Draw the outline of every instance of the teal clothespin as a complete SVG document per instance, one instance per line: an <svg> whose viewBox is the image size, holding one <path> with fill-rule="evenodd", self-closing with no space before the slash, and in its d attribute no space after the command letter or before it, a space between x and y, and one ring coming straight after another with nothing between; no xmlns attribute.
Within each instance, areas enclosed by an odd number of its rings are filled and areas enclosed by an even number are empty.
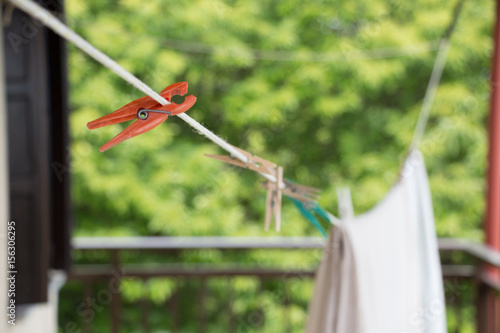
<svg viewBox="0 0 500 333"><path fill-rule="evenodd" d="M314 227L320 231L324 238L328 238L326 232L316 217L313 213L315 213L329 222L332 223L326 211L322 208L315 202L305 204L298 200L288 196L285 197L292 201L300 212Z"/></svg>

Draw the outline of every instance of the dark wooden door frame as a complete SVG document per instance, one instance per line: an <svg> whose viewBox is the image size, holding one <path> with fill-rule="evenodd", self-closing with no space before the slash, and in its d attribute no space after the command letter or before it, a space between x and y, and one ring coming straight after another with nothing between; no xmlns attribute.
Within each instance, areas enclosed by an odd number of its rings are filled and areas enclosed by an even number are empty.
<svg viewBox="0 0 500 333"><path fill-rule="evenodd" d="M70 263L70 242L71 210L69 160L67 78L67 69L65 43L61 38L21 11L13 10L10 23L4 27L4 55L6 79L10 194L10 220L16 221L16 257L18 272L17 279L16 304L43 302L47 301L48 273L50 268L68 270ZM52 11L63 13L62 3L58 1L38 1Z"/></svg>

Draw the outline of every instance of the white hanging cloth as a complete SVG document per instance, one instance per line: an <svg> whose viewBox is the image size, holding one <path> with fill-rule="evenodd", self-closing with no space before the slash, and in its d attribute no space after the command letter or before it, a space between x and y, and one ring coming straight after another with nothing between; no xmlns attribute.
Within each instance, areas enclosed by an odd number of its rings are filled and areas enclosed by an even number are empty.
<svg viewBox="0 0 500 333"><path fill-rule="evenodd" d="M401 179L378 205L369 212L346 221L339 227L333 227L317 273L314 295L310 303L306 333L446 333L446 316L441 267L439 257L430 192L423 158L420 152L416 151L409 155L402 170Z"/></svg>

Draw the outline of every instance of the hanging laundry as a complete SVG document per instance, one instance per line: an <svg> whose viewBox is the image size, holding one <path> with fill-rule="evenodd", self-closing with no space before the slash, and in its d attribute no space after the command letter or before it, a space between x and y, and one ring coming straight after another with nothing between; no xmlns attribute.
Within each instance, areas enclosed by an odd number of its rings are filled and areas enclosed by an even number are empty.
<svg viewBox="0 0 500 333"><path fill-rule="evenodd" d="M316 277L314 294L309 306L306 333L446 333L446 313L441 271L431 199L423 158L419 151L415 151L409 155L404 165L400 180L377 206L367 213L343 222L341 226L332 228Z"/></svg>

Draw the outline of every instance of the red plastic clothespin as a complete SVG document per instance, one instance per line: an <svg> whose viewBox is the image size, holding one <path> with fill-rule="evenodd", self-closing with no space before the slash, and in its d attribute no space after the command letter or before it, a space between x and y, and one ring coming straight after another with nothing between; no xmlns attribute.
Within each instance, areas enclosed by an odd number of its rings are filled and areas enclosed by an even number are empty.
<svg viewBox="0 0 500 333"><path fill-rule="evenodd" d="M179 95L184 96L188 90L188 82L178 82L167 87L159 94L171 103L163 106L149 96L142 97L131 102L119 109L107 115L88 123L87 126L90 130L135 119L138 119L130 125L124 130L100 148L100 151L103 152L124 141L131 138L144 133L156 127L168 119L169 116L177 115L190 109L196 103L196 97L192 95L187 96L182 104L176 104L171 102L172 96Z"/></svg>

